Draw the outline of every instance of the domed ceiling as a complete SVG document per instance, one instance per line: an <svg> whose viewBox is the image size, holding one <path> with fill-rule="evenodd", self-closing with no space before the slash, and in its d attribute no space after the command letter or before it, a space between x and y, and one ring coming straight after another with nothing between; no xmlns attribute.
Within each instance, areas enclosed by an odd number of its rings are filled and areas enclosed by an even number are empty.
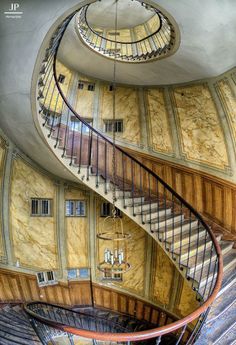
<svg viewBox="0 0 236 345"><path fill-rule="evenodd" d="M148 1L149 4L157 6L163 12L167 11L174 19L179 27L181 40L179 48L175 54L153 62L134 64L117 63L117 81L121 83L144 85L157 85L181 83L216 76L235 66L236 46L235 33L236 35L236 4L234 0L227 0L223 2L211 0L205 1L201 0L192 2L184 0L176 2L170 0ZM112 80L113 68L113 62L95 53L83 44L76 32L75 22L72 21L64 37L59 54L60 60L69 67L87 75L100 79ZM147 19L141 16L138 20L140 3L137 1L126 0L128 1L118 1L118 21L122 27L128 25L130 26ZM93 4L95 10L90 12L90 20L96 22L96 13L98 13L97 20L97 24L102 25L101 19L104 12L104 18L110 18L114 15L114 0L103 0ZM110 25L112 20L107 20L103 25ZM142 11L144 14L149 12Z"/></svg>

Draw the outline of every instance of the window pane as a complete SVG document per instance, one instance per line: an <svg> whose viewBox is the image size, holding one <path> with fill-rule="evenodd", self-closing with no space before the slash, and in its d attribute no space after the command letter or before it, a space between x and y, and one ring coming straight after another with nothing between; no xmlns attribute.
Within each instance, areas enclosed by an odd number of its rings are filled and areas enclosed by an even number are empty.
<svg viewBox="0 0 236 345"><path fill-rule="evenodd" d="M42 201L41 199L42 209L42 215L49 215L50 213L50 200L43 199Z"/></svg>
<svg viewBox="0 0 236 345"><path fill-rule="evenodd" d="M34 215L38 215L39 213L39 200L37 199L32 199L31 202L31 214Z"/></svg>
<svg viewBox="0 0 236 345"><path fill-rule="evenodd" d="M49 281L53 281L54 279L54 275L53 271L48 271L47 274L47 280Z"/></svg>
<svg viewBox="0 0 236 345"><path fill-rule="evenodd" d="M79 277L82 278L88 278L89 276L89 272L88 268L83 268L79 269Z"/></svg>
<svg viewBox="0 0 236 345"><path fill-rule="evenodd" d="M101 209L101 216L109 216L111 211L110 210L110 203L103 203Z"/></svg>
<svg viewBox="0 0 236 345"><path fill-rule="evenodd" d="M68 200L66 202L66 216L73 216L74 214L74 201Z"/></svg>
<svg viewBox="0 0 236 345"><path fill-rule="evenodd" d="M71 279L76 279L77 277L77 270L75 269L71 269L69 270L68 271L68 277L69 281Z"/></svg>
<svg viewBox="0 0 236 345"><path fill-rule="evenodd" d="M37 273L38 282L41 283L45 281L43 272L38 272L40 273Z"/></svg>
<svg viewBox="0 0 236 345"><path fill-rule="evenodd" d="M58 78L58 82L60 83L64 83L65 79L65 76L61 74L60 74Z"/></svg>
<svg viewBox="0 0 236 345"><path fill-rule="evenodd" d="M83 201L76 201L76 216L84 216L85 214L85 202Z"/></svg>

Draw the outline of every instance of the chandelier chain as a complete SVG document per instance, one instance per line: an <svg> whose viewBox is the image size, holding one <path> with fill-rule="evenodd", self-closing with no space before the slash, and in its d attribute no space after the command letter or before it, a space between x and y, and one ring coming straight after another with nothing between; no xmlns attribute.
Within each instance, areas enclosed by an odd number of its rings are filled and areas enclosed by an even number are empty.
<svg viewBox="0 0 236 345"><path fill-rule="evenodd" d="M113 181L113 201L112 214L114 218L116 215L116 209L115 205L116 199L116 159L115 152L116 154L115 144L115 138L116 140L115 133L115 128L116 108L115 110L116 104L116 74L117 60L116 56L117 48L117 37L118 17L118 0L116 0L115 9L115 54L114 58L113 75L113 84L112 82L113 90L113 123L112 127L113 135L113 144L112 161Z"/></svg>

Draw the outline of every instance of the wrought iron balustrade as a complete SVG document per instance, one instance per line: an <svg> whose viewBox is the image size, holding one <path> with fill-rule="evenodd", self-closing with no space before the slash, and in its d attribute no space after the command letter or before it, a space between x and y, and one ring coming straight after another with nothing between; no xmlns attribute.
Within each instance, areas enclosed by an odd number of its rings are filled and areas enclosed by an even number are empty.
<svg viewBox="0 0 236 345"><path fill-rule="evenodd" d="M155 173L121 148L113 145L109 138L95 129L89 124L73 109L62 90L58 81L57 68L57 55L61 40L68 25L80 9L66 18L63 22L55 31L51 39L43 61L38 83L38 98L40 121L48 137L54 144L55 152L68 168L77 169L78 178L96 190L103 191L104 195L109 197L111 185L116 185L117 205L123 212L129 211L133 219L152 235L155 240L161 245L176 266L192 287L200 303L199 308L185 317L172 323L141 332L115 333L97 332L65 324L60 324L54 321L53 326L49 319L34 315L35 322L40 322L46 327L53 327L69 333L100 341L104 341L129 344L150 339L156 339L157 344L164 344L160 341L164 335L176 333L178 337L176 344L186 343L193 344L203 324L211 304L214 300L220 288L222 279L222 257L220 247L212 231L198 212ZM187 326L195 325L190 336L183 342ZM113 173L112 162L113 149L115 153L116 177ZM78 120L80 126L76 128L74 118Z"/></svg>
<svg viewBox="0 0 236 345"><path fill-rule="evenodd" d="M78 34L88 46L97 52L105 56L119 61L130 62L141 62L158 58L164 56L174 48L176 36L174 28L172 24L168 18L156 8L152 7L153 14L158 18L159 25L154 32L148 34L144 37L140 39L128 41L119 41L118 38L112 39L103 35L90 26L87 19L88 10L90 5L87 5L81 9L77 16L77 20ZM142 30L146 30L144 25Z"/></svg>

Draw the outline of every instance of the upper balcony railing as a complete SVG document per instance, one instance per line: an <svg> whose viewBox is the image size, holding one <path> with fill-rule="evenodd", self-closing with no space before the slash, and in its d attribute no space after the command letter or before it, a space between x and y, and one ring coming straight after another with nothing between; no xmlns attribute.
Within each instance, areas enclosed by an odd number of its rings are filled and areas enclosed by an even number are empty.
<svg viewBox="0 0 236 345"><path fill-rule="evenodd" d="M148 232L152 234L168 254L183 275L189 282L201 304L199 308L185 317L166 325L141 332L125 333L110 333L88 330L65 324L60 324L47 318L40 318L34 314L34 318L43 324L67 332L87 338L121 344L123 342L129 344L139 341L156 338L159 345L163 335L174 333L178 334L177 344L181 344L183 336L188 326L195 324L191 335L185 343L192 344L203 324L210 306L218 294L221 285L223 268L222 256L220 247L212 231L198 212L164 181L157 174L119 147L113 144L111 140L87 123L73 108L63 92L58 80L57 67L57 53L66 29L70 22L78 13L79 9L63 20L54 32L46 51L40 72L38 84L38 101L40 122L47 132L47 137L54 141L54 147L59 157L69 169L74 167L80 179L86 182L90 180L95 184L90 188L104 188L104 195L108 194L108 182L118 185L123 194L120 209L124 211L131 206L132 214ZM176 235L174 224L170 220L166 211L168 206L173 216L184 215L184 222L181 221ZM158 221L147 220L147 211L157 210ZM126 204L126 196L127 186L131 192L132 206ZM113 173L112 159L114 153L115 155L116 177ZM137 195L145 197L138 204L134 203ZM160 227L159 210L165 210L160 223L165 225ZM175 243L176 238L178 239L178 247ZM102 185L98 184L102 178Z"/></svg>
<svg viewBox="0 0 236 345"><path fill-rule="evenodd" d="M77 31L83 42L93 50L102 55L109 58L124 62L142 62L157 59L172 54L172 52L175 48L176 40L176 35L174 27L170 20L160 11L156 8L149 6L153 13L152 21L155 22L154 29L150 29L149 21L131 29L119 30L104 30L92 27L88 21L87 16L90 5L87 5L81 9L76 17ZM142 35L138 35L135 37L136 28L142 31ZM111 39L111 33L115 38ZM109 34L109 31L114 31Z"/></svg>

